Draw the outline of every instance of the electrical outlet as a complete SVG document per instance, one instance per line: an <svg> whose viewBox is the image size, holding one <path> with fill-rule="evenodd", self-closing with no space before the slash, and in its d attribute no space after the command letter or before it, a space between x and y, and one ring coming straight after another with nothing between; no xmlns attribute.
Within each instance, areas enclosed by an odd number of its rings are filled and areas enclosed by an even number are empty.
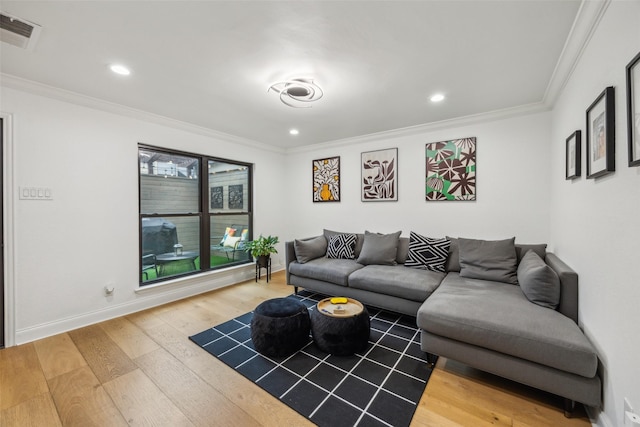
<svg viewBox="0 0 640 427"><path fill-rule="evenodd" d="M624 401L624 414L623 412L624 426L627 427L635 427L640 426L640 416L634 413L633 409L628 399L625 396Z"/></svg>
<svg viewBox="0 0 640 427"><path fill-rule="evenodd" d="M630 412L626 412L625 415L625 426L634 427L640 427L640 416L639 416L634 413Z"/></svg>

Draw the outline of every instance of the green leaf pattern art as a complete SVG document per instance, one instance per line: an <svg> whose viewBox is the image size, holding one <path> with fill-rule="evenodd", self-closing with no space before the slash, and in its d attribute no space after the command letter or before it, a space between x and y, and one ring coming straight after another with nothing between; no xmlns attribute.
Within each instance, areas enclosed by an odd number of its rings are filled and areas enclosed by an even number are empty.
<svg viewBox="0 0 640 427"><path fill-rule="evenodd" d="M431 143L426 144L426 201L432 201L459 200L476 201L476 137L467 138Z"/></svg>

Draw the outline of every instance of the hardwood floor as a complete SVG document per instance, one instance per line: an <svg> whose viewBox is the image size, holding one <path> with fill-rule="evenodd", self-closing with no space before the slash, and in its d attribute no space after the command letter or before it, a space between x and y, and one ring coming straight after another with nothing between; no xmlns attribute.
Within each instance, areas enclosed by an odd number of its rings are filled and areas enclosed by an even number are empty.
<svg viewBox="0 0 640 427"><path fill-rule="evenodd" d="M120 426L130 425L153 426L310 426L310 422L188 340L188 336L251 310L262 300L291 294L292 288L285 284L284 272L277 272L269 283L251 281L16 347L0 350L0 426ZM412 426L589 426L590 423L580 405L574 418L568 419L563 416L562 399L467 367L453 361L440 358L412 421Z"/></svg>

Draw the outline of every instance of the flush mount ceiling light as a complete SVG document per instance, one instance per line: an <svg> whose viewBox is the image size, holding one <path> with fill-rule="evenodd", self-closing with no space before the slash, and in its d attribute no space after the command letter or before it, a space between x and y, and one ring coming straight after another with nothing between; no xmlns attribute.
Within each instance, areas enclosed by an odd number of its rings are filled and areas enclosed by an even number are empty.
<svg viewBox="0 0 640 427"><path fill-rule="evenodd" d="M278 93L280 98L281 102L288 106L295 108L311 108L311 105L305 105L308 103L318 101L323 95L323 91L312 79L297 78L275 83L269 87L268 91L272 90Z"/></svg>
<svg viewBox="0 0 640 427"><path fill-rule="evenodd" d="M443 100L445 98L443 94L435 94L429 99L433 102L439 102Z"/></svg>
<svg viewBox="0 0 640 427"><path fill-rule="evenodd" d="M297 135L299 134L299 130L297 129L290 129L289 132L291 135Z"/></svg>

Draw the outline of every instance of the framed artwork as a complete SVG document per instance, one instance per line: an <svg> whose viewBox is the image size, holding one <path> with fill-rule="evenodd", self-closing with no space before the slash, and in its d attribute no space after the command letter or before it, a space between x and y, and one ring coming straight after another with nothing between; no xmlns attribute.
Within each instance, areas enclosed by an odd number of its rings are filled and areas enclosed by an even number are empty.
<svg viewBox="0 0 640 427"><path fill-rule="evenodd" d="M586 111L586 153L587 179L593 179L610 173L615 171L615 112L614 87L607 87L596 99Z"/></svg>
<svg viewBox="0 0 640 427"><path fill-rule="evenodd" d="M221 186L210 187L210 209L223 209L224 196L223 195L223 187Z"/></svg>
<svg viewBox="0 0 640 427"><path fill-rule="evenodd" d="M313 184L313 202L340 202L340 156L314 160L312 162Z"/></svg>
<svg viewBox="0 0 640 427"><path fill-rule="evenodd" d="M457 139L426 144L426 201L442 201L453 200L476 201L476 136L471 138Z"/></svg>
<svg viewBox="0 0 640 427"><path fill-rule="evenodd" d="M581 176L581 130L576 130L573 134L566 139L566 179L571 180Z"/></svg>
<svg viewBox="0 0 640 427"><path fill-rule="evenodd" d="M229 197L228 204L229 209L238 209L243 210L243 184L238 184L236 185L229 185Z"/></svg>
<svg viewBox="0 0 640 427"><path fill-rule="evenodd" d="M637 86L640 82L640 53L638 53L630 63L626 67L627 112L628 130L628 142L629 166L640 166L640 90Z"/></svg>
<svg viewBox="0 0 640 427"><path fill-rule="evenodd" d="M398 148L386 149L361 153L361 201L398 201L397 165L397 160Z"/></svg>

